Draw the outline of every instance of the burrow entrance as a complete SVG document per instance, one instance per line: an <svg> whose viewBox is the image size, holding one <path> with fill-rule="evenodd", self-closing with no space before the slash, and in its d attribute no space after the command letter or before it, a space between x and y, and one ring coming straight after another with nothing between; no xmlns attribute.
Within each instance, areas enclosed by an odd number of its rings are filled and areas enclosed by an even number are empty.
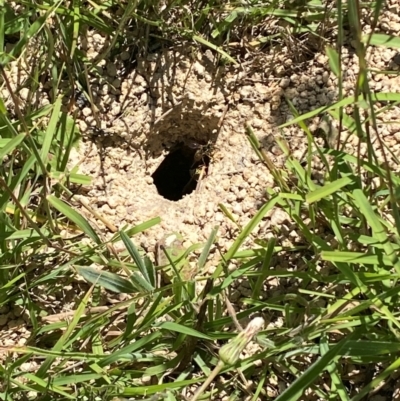
<svg viewBox="0 0 400 401"><path fill-rule="evenodd" d="M220 116L209 112L210 107L207 102L197 107L193 101L187 100L168 111L167 115L155 123L147 140L147 150L152 157L159 157L166 149L168 152L152 175L153 182L160 196L172 201L177 201L193 192L201 180L206 177L219 132L219 125Z"/></svg>
<svg viewBox="0 0 400 401"><path fill-rule="evenodd" d="M188 140L186 143L180 142L174 146L161 163L157 169L152 175L153 180L159 194L165 198L172 201L178 201L195 190L198 184L199 180L203 179L207 174L211 158L212 149L210 144L201 144L197 142Z"/></svg>

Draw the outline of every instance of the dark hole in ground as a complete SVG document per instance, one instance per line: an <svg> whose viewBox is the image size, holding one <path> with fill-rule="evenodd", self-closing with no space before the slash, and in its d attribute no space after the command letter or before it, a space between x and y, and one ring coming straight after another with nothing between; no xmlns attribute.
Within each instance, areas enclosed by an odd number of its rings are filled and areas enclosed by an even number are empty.
<svg viewBox="0 0 400 401"><path fill-rule="evenodd" d="M193 142L190 146L180 143L172 149L159 166L152 176L155 185L160 195L169 200L176 201L182 199L184 195L189 194L195 190L199 179L207 173L207 169L210 162L210 157L205 150L207 145L201 145Z"/></svg>

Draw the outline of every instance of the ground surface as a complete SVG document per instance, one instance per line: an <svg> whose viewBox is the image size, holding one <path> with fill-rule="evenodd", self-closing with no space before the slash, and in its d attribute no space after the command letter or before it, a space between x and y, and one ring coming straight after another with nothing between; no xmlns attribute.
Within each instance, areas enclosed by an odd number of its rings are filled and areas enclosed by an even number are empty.
<svg viewBox="0 0 400 401"><path fill-rule="evenodd" d="M224 216L218 206L221 202L229 209L239 225L245 225L262 203L265 188L273 186L273 179L269 172L259 161L247 140L244 127L246 123L251 125L268 155L277 166L283 166L284 158L274 138L281 134L287 140L294 155L300 159L304 157L307 146L305 133L295 126L281 131L276 127L294 117L285 101L287 97L301 114L330 104L337 99L337 79L330 69L327 55L321 52L294 56L287 47L278 52L273 48L269 54L254 54L249 63L237 68L218 66L210 50L194 52L188 48L162 50L138 61L128 72L122 62L130 56L122 53L117 61L105 63L100 69L103 77L111 85L99 85L93 78L92 88L97 94L97 104L100 110L97 114L87 107L83 108L79 121L80 130L95 140L86 140L70 164L79 164L82 172L94 177L94 184L86 196L90 203L106 218L119 228L127 223L136 224L160 215L162 223L145 232L139 242L147 252L153 252L157 241L172 231L179 231L189 244L204 240L215 225L220 225L220 246L227 247L235 237L237 226ZM173 145L184 140L193 140L203 143L211 142L214 148L210 169L195 192L176 202L167 200L159 195L151 177ZM400 153L400 137L399 133L400 109L394 108L388 113L380 115L384 140L394 154L393 166L397 167L395 159ZM378 70L399 69L395 50L373 47L370 52L371 68ZM350 42L343 52L346 95L352 94L358 69L356 56ZM372 75L371 87L378 91L396 91L400 89L400 76ZM286 217L273 211L271 221L265 222L252 234L262 238L271 233L270 226L280 226ZM394 7L384 15L382 26L386 20L389 27L383 32L398 33L399 18ZM104 40L94 33L89 40L89 56L95 57ZM316 132L322 122L319 117L309 123L310 132ZM346 148L352 152L356 150L357 138L352 138ZM100 121L102 131L94 130Z"/></svg>

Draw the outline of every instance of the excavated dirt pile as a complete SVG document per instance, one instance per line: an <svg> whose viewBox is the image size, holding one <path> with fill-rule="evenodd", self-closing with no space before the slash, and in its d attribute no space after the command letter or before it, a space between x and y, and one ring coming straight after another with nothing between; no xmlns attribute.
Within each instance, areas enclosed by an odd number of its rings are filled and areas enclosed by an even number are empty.
<svg viewBox="0 0 400 401"><path fill-rule="evenodd" d="M245 122L252 126L264 149L275 164L280 167L284 162L284 158L274 140L277 135L283 135L288 142L295 157L301 160L306 150L306 136L296 125L279 132L276 126L294 118L284 98L289 99L301 114L332 103L338 98L337 78L330 70L327 56L323 53L305 54L301 63L297 54L295 60L288 48L274 49L268 54L255 55L247 65L238 67L218 66L211 50L195 53L184 48L165 49L129 64L130 54L123 51L117 60L104 62L96 67L103 80L93 78L91 88L97 111L79 103L81 114L79 125L82 132L91 139L85 141L73 159L71 165L79 163L81 172L94 177L93 185L85 197L104 217L119 228L127 224L137 224L157 216L161 217L161 223L140 236L139 243L148 252L153 252L157 241L171 231L179 231L186 240L186 245L204 240L215 225L220 225L220 247L225 248L232 242L239 226L245 225L263 202L265 188L274 186L270 172L259 162L245 135ZM394 156L399 153L398 122L400 118L400 109L396 107L379 115L384 140L394 153L392 166L397 169ZM347 96L352 95L358 68L357 59L349 37L349 46L343 49L344 90ZM384 48L370 48L369 52L370 68L398 70L398 52ZM378 91L398 91L400 86L399 76L377 73L371 75L371 87ZM270 227L285 224L287 216L279 211L271 211L268 221L261 224L253 234L261 238L270 235ZM399 33L399 17L390 9L384 13L380 27L386 33ZM88 57L95 58L104 45L104 38L97 34L88 35ZM236 219L237 225L225 217L219 207L222 202ZM321 121L318 116L307 123L312 132L317 132ZM346 150L354 154L358 141L357 137L351 137ZM296 235L286 240L291 242ZM321 167L316 163L316 171Z"/></svg>

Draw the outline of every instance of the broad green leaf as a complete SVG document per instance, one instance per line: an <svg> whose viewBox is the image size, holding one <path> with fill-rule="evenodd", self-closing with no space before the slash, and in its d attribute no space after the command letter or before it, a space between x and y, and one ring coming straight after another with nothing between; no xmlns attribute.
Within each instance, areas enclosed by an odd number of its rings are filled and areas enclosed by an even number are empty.
<svg viewBox="0 0 400 401"><path fill-rule="evenodd" d="M177 401L177 399L174 394L173 392L169 391L166 392L165 401Z"/></svg>

